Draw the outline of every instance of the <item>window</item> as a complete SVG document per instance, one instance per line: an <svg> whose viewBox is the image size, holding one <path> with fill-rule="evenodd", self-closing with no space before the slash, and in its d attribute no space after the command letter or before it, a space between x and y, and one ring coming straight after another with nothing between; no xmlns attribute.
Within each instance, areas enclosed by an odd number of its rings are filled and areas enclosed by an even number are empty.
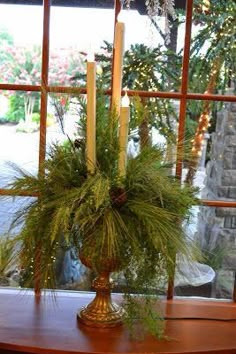
<svg viewBox="0 0 236 354"><path fill-rule="evenodd" d="M226 8L225 13L228 17L226 27L219 33L217 27L207 27L205 22L200 23L199 14L211 17L211 11L219 11L215 0L205 10L198 6L199 1L187 0L186 6L180 1L176 2L181 10L178 40L175 44L176 53L172 52L160 66L159 79L153 89L137 84L134 89L128 89L128 95L144 97L165 115L159 114L157 140L174 130L177 136L175 173L181 179L197 177L195 180L201 188L202 205L193 211L193 229L187 231L193 234L198 231L200 243L206 253L210 268L217 272L218 281L214 290L204 286L204 281L194 284L195 288L178 283L174 291L174 284L169 284L168 296L192 294L201 296L205 292L205 296L236 298L234 281L236 268L235 252L236 244L235 228L236 212L236 185L235 134L236 127L235 104L235 64L227 51L222 58L222 50L218 60L214 45L223 36L226 44L230 47L234 29L230 24L230 14L233 10L233 2ZM71 78L85 72L83 53L89 52L89 44L97 51L104 45L103 40L113 43L114 24L120 9L119 1L83 1L83 9L80 1L52 1L48 1L0 1L0 57L4 63L6 54L16 59L13 72L11 67L4 67L0 82L0 98L1 102L0 119L4 120L8 115L8 124L0 126L1 143L0 202L0 216L3 220L1 233L5 233L8 227L11 211L3 196L10 194L5 184L13 179L8 168L3 164L3 160L10 160L33 172L40 170L50 143L62 138L55 122L56 96L65 107L72 92L79 93L80 88L71 84ZM159 33L163 28L162 18L159 32L150 22L140 6L141 1L136 1L139 12L135 11L133 6L127 15L127 49L139 39L140 46L133 47L133 55L149 49L154 47L159 48L155 55L155 60L164 60L159 43L164 47L164 41ZM213 48L207 59L203 58L209 43L202 49L202 56L193 56L189 49L194 50L192 46L193 38L203 28L208 28ZM185 160L183 140L194 131L192 149L196 150L196 156L201 155L196 165L189 166ZM27 118L27 113L32 119L30 136L24 130L24 124L17 126L20 133L12 134L16 126L11 124ZM66 118L66 131L69 136L75 125L73 116ZM216 85L219 71L227 83L227 91ZM16 25L14 17L7 19L6 13L17 14L21 19L21 26ZM21 202L29 197L21 193L14 208L20 208ZM168 82L163 75L169 68L173 72ZM103 26L90 26L98 18ZM170 36L177 36L174 22ZM167 122L165 113L171 111L171 120ZM16 46L9 32L14 29ZM201 38L196 44L196 51L200 50ZM202 277L211 278L211 274L202 272ZM194 67L205 68L205 72L194 70ZM209 123L210 117L215 126L210 127ZM22 67L23 63L28 63L29 67ZM90 22L86 19L89 10ZM106 94L112 93L109 86ZM35 129L37 122L40 129ZM62 7L66 4L73 7ZM6 23L10 26L6 31ZM26 52L26 44L30 51ZM167 43L167 48L172 49ZM152 134L157 134L157 129Z"/></svg>

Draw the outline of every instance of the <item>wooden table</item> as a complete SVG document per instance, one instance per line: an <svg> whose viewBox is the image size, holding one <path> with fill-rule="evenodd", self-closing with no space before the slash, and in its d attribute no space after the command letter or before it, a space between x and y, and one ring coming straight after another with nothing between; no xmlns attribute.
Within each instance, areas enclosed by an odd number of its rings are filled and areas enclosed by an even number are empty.
<svg viewBox="0 0 236 354"><path fill-rule="evenodd" d="M170 301L162 301L166 316L173 319L166 320L166 333L172 339L168 341L159 341L150 336L141 341L131 340L127 331L123 326L111 329L98 329L86 327L78 323L76 317L77 309L91 301L94 295L86 293L58 293L55 300L50 296L45 296L40 303L36 304L33 295L24 292L1 290L0 295L0 353L51 353L55 354L62 353L156 353L188 353L201 354L205 353L224 354L236 353L236 304L230 302L198 300L194 299L177 299Z"/></svg>

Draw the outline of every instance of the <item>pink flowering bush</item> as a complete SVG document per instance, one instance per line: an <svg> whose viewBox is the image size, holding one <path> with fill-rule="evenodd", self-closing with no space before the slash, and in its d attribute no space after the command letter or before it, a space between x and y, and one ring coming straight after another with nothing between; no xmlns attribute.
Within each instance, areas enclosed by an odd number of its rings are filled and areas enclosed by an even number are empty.
<svg viewBox="0 0 236 354"><path fill-rule="evenodd" d="M8 44L4 44L5 60L0 63L0 82L4 83L26 85L41 85L41 68L42 64L41 59L42 55L40 46L15 46ZM63 48L55 49L50 52L49 69L49 77L48 81L49 85L64 86L71 86L71 78L75 76L80 72L84 71L83 58L79 51L71 47L69 48ZM32 115L35 110L35 106L39 99L39 95L37 92L25 91L23 95L19 92L12 91L8 91L7 96L20 95L22 100L24 101L24 120L26 124L32 124Z"/></svg>

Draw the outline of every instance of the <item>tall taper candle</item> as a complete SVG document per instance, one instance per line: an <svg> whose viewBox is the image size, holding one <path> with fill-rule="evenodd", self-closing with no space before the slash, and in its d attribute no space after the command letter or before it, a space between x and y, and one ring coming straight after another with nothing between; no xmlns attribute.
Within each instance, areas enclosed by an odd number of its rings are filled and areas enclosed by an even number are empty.
<svg viewBox="0 0 236 354"><path fill-rule="evenodd" d="M87 115L86 138L86 153L87 169L89 173L93 174L95 170L96 162L96 64L94 59L94 55L90 54L87 58Z"/></svg>
<svg viewBox="0 0 236 354"><path fill-rule="evenodd" d="M116 109L117 114L119 115L120 111L121 94L122 80L123 61L124 49L124 44L125 24L122 22L118 21L116 24L115 28L114 49L114 62L113 71L112 92L112 109Z"/></svg>
<svg viewBox="0 0 236 354"><path fill-rule="evenodd" d="M118 168L120 178L125 177L126 173L127 152L128 136L129 124L130 114L129 99L127 93L126 93L124 97L122 99L122 104L120 110L120 116L119 123L120 121L119 132L119 145L120 151L119 153Z"/></svg>

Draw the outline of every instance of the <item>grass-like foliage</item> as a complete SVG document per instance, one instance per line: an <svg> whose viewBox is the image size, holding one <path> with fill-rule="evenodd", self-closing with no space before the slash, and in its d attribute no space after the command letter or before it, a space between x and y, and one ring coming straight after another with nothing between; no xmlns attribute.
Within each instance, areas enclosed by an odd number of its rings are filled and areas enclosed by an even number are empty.
<svg viewBox="0 0 236 354"><path fill-rule="evenodd" d="M0 277L3 277L7 275L7 272L12 270L13 268L14 270L15 262L15 255L14 242L5 235L1 235L0 240Z"/></svg>
<svg viewBox="0 0 236 354"><path fill-rule="evenodd" d="M39 257L41 266L38 270L42 288L55 288L56 284L54 272L58 246L63 241L68 247L72 245L77 247L79 253L83 247L83 254L88 254L95 271L101 270L104 258L119 259L119 267L123 275L124 305L127 312L126 322L130 325L138 318L143 320L146 327L159 337L163 335L161 318L151 311L155 292L155 286L164 277L173 275L176 253L182 253L189 256L189 246L182 224L189 216L191 206L196 204L195 192L190 186L181 186L179 182L166 174L168 170L164 163L164 150L160 147L145 147L136 158L128 157L126 177L119 179L117 166L119 150L118 137L118 121L116 116L107 109L103 98L97 100L97 163L95 175L87 175L85 152L85 138L61 145L53 144L45 162L45 173L41 173L36 177L18 169L20 175L11 185L12 193L16 195L23 191L33 195L38 194L31 204L17 214L13 225L24 223L18 239L18 244L21 266L26 270L24 286L31 286L33 274L35 271L34 256L36 248L40 245ZM86 121L81 114L80 135L85 133ZM138 300L139 306L135 305Z"/></svg>

